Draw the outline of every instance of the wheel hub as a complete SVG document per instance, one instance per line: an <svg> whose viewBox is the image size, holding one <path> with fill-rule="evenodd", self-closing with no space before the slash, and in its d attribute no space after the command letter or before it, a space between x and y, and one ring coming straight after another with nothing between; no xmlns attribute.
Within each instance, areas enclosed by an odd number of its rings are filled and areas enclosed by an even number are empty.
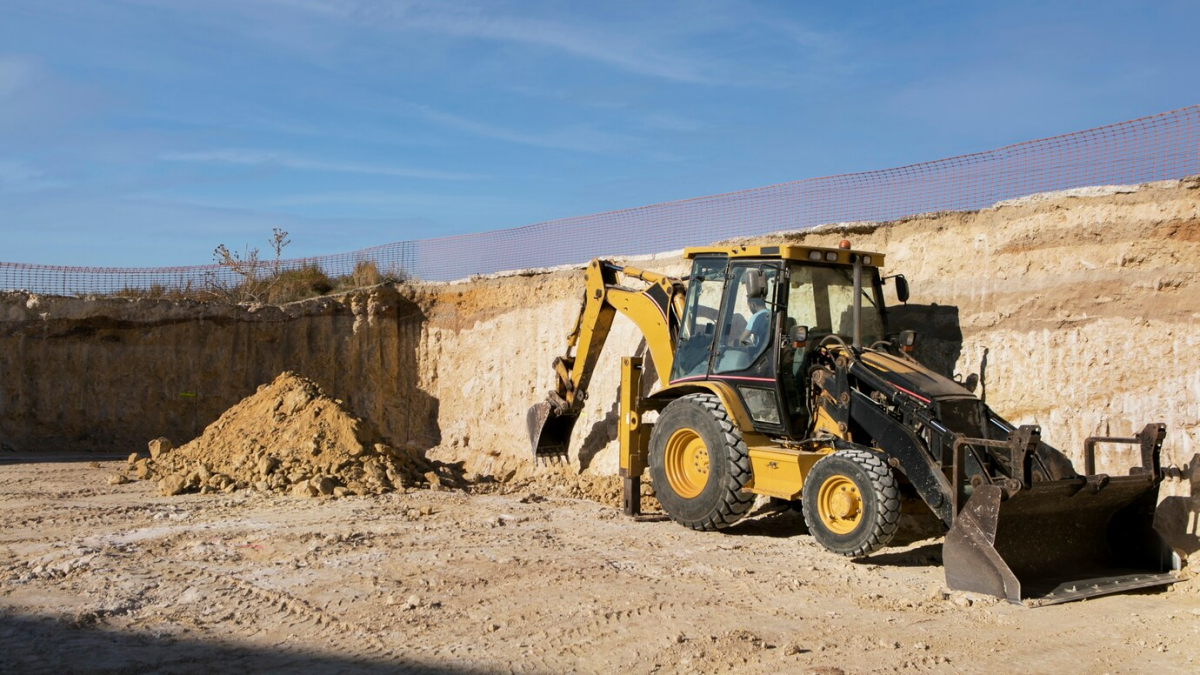
<svg viewBox="0 0 1200 675"><path fill-rule="evenodd" d="M823 524L831 531L838 534L846 534L854 530L862 519L863 503L861 494L853 481L844 476L831 476L820 487L818 497L818 511Z"/></svg>
<svg viewBox="0 0 1200 675"><path fill-rule="evenodd" d="M706 445L701 437L693 429L683 428L675 431L667 441L664 456L664 468L668 482L673 491L680 496L689 499L694 498L702 492L707 483L710 471L710 460Z"/></svg>

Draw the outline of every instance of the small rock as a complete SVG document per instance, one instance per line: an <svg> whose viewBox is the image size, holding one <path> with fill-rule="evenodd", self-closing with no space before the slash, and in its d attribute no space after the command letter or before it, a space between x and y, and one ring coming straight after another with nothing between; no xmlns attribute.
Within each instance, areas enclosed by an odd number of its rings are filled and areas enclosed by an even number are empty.
<svg viewBox="0 0 1200 675"><path fill-rule="evenodd" d="M92 461L87 464L91 468L101 468L101 466L100 462L96 461Z"/></svg>
<svg viewBox="0 0 1200 675"><path fill-rule="evenodd" d="M786 656L791 656L799 654L801 652L801 648L796 644L792 643L787 645L783 649L783 654Z"/></svg>
<svg viewBox="0 0 1200 675"><path fill-rule="evenodd" d="M333 489L333 497L341 498L354 495L355 493L347 487L338 486Z"/></svg>
<svg viewBox="0 0 1200 675"><path fill-rule="evenodd" d="M437 473L433 471L429 471L424 474L425 479L427 480L431 488L441 487L442 483L441 479Z"/></svg>
<svg viewBox="0 0 1200 675"><path fill-rule="evenodd" d="M139 453L135 452L129 455L127 462L129 467L134 467L139 458Z"/></svg>
<svg viewBox="0 0 1200 675"><path fill-rule="evenodd" d="M293 496L306 498L318 496L319 492L318 489L309 482L302 483L299 483L293 486L292 491Z"/></svg>
<svg viewBox="0 0 1200 675"><path fill-rule="evenodd" d="M119 473L115 473L110 475L108 479L108 485L122 485L130 482L127 476L123 474Z"/></svg>
<svg viewBox="0 0 1200 675"><path fill-rule="evenodd" d="M174 447L170 440L164 437L160 437L149 442L148 447L151 459L157 459L166 453L171 451Z"/></svg>
<svg viewBox="0 0 1200 675"><path fill-rule="evenodd" d="M328 476L320 476L314 479L309 483L322 495L332 495L336 486L336 484L334 480Z"/></svg>
<svg viewBox="0 0 1200 675"><path fill-rule="evenodd" d="M545 500L545 498L535 493L531 492L521 497L522 498L518 501L525 504L532 503L537 503L541 502Z"/></svg>
<svg viewBox="0 0 1200 675"><path fill-rule="evenodd" d="M922 642L918 642L913 645L913 649L920 651L924 651L929 649L928 645Z"/></svg>
<svg viewBox="0 0 1200 675"><path fill-rule="evenodd" d="M496 623L492 622L486 622L484 629L486 633L494 633L500 629L500 625Z"/></svg>
<svg viewBox="0 0 1200 675"><path fill-rule="evenodd" d="M277 458L268 456L269 457L263 457L259 460L257 468L260 476L266 477L272 473L280 466L280 462Z"/></svg>
<svg viewBox="0 0 1200 675"><path fill-rule="evenodd" d="M431 506L422 506L419 510L420 516L427 516L432 515L433 511Z"/></svg>
<svg viewBox="0 0 1200 675"><path fill-rule="evenodd" d="M135 474L138 479L144 480L150 478L152 474L152 470L150 466L150 460L142 458L135 463Z"/></svg>
<svg viewBox="0 0 1200 675"><path fill-rule="evenodd" d="M160 480L158 484L159 492L164 496L172 496L181 494L187 490L187 481L184 477L177 474L172 474Z"/></svg>
<svg viewBox="0 0 1200 675"><path fill-rule="evenodd" d="M410 610L416 608L420 606L420 597L414 594L409 596L406 601L405 608Z"/></svg>

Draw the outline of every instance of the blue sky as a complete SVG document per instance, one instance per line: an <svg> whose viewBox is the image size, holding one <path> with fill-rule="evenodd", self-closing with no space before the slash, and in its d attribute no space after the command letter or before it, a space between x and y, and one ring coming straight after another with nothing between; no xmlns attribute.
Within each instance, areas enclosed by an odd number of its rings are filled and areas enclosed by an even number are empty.
<svg viewBox="0 0 1200 675"><path fill-rule="evenodd" d="M1163 0L1140 2L676 2L407 2L315 0L0 0L0 261L137 266L208 263L216 244L264 246L273 225L292 231L291 256L340 252L392 241L517 226L532 222L837 173L888 167L984 149L1200 103L1200 63L1194 48L1200 2Z"/></svg>

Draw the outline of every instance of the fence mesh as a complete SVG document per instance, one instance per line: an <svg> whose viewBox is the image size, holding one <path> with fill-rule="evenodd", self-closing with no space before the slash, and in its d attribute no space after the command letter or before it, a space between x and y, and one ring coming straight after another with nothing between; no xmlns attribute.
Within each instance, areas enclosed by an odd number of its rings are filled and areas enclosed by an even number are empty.
<svg viewBox="0 0 1200 675"><path fill-rule="evenodd" d="M349 275L359 263L373 262L379 271L432 281L449 280L506 270L543 267L582 262L592 257L645 254L736 237L805 229L828 223L891 220L919 213L972 210L1021 196L1086 186L1141 183L1200 174L1200 104L1121 123L930 162L882 170L809 179L741 191L558 220L509 229L431 239L391 243L349 253L281 261L281 270L317 265L329 276ZM0 262L0 289L59 294L109 294L132 290L201 292L210 286L235 286L241 279L230 269L217 265L153 268L112 268L72 267Z"/></svg>

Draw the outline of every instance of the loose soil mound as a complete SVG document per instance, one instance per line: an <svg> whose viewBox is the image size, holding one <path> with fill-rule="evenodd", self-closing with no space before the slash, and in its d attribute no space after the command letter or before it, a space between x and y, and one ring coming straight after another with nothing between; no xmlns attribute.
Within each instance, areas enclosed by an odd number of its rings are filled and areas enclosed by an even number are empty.
<svg viewBox="0 0 1200 675"><path fill-rule="evenodd" d="M290 493L301 496L375 494L430 483L440 484L441 478L432 465L415 453L393 448L382 441L369 424L348 412L340 401L327 397L316 383L290 372L286 372L225 412L197 438L175 450L165 438L150 442L150 459L130 458L140 478L158 478L161 493L169 495L192 491L225 493L250 486L261 492Z"/></svg>

